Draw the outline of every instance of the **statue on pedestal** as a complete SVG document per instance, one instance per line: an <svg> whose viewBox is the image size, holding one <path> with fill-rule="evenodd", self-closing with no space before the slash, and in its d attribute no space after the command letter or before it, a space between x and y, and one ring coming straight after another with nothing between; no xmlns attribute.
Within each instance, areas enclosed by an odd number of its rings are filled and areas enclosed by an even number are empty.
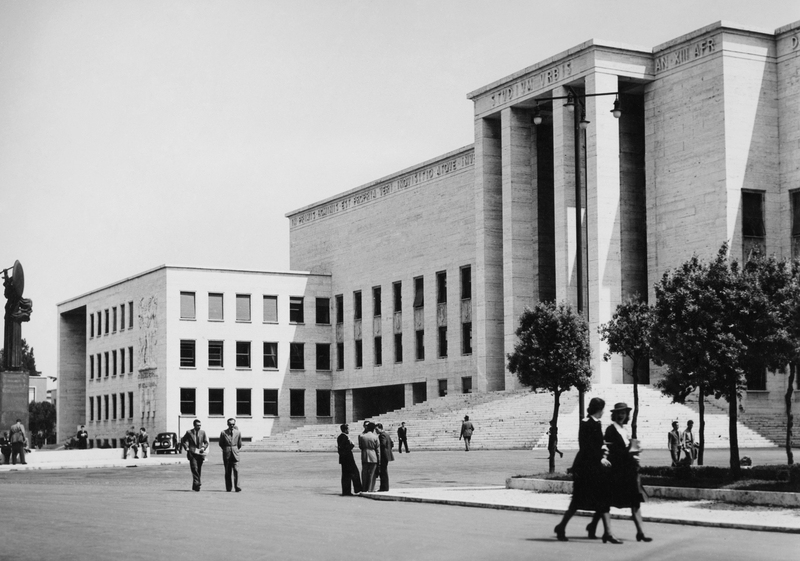
<svg viewBox="0 0 800 561"><path fill-rule="evenodd" d="M3 271L3 277L4 295L6 299L5 310L3 370L12 371L17 371L22 369L22 347L21 324L30 320L32 309L32 300L23 298L24 284L24 274L20 261L15 261L14 266ZM12 269L12 277L7 273Z"/></svg>

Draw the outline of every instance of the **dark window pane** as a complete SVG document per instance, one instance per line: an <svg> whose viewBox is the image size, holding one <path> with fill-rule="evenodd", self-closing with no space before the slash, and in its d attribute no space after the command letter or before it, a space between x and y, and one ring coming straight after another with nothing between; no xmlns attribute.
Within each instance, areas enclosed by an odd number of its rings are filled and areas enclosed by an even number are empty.
<svg viewBox="0 0 800 561"><path fill-rule="evenodd" d="M224 341L209 341L208 346L208 366L212 368L222 368L224 365Z"/></svg>
<svg viewBox="0 0 800 561"><path fill-rule="evenodd" d="M250 368L251 364L250 356L251 346L250 342L246 342L236 341L236 364L237 368Z"/></svg>
<svg viewBox="0 0 800 561"><path fill-rule="evenodd" d="M209 317L209 320L216 320L220 321L224 319L224 305L223 294L215 293L209 295L208 301L209 309L208 313Z"/></svg>
<svg viewBox="0 0 800 561"><path fill-rule="evenodd" d="M419 329L416 333L416 360L424 360L425 356L424 345L424 331Z"/></svg>
<svg viewBox="0 0 800 561"><path fill-rule="evenodd" d="M180 317L183 319L195 319L195 293L191 292L180 292ZM106 318L108 321L108 314Z"/></svg>
<svg viewBox="0 0 800 561"><path fill-rule="evenodd" d="M461 270L461 299L471 299L471 267L462 267Z"/></svg>
<svg viewBox="0 0 800 561"><path fill-rule="evenodd" d="M304 323L303 297L290 297L290 322L295 323Z"/></svg>
<svg viewBox="0 0 800 561"><path fill-rule="evenodd" d="M438 356L443 358L447 356L448 352L447 333L447 326L440 326L438 329Z"/></svg>
<svg viewBox="0 0 800 561"><path fill-rule="evenodd" d="M468 323L462 323L462 354L472 354L472 322Z"/></svg>
<svg viewBox="0 0 800 561"><path fill-rule="evenodd" d="M337 370L344 370L344 343L340 342L341 343L337 343Z"/></svg>
<svg viewBox="0 0 800 561"><path fill-rule="evenodd" d="M362 295L360 291L356 291L354 294L354 320L362 320Z"/></svg>
<svg viewBox="0 0 800 561"><path fill-rule="evenodd" d="M220 389L209 389L208 392L209 400L208 398L209 406L209 415L216 415L220 416L224 415L224 389L218 388Z"/></svg>
<svg viewBox="0 0 800 561"><path fill-rule="evenodd" d="M374 362L376 366L382 365L382 337L374 337Z"/></svg>
<svg viewBox="0 0 800 561"><path fill-rule="evenodd" d="M278 315L277 296L264 296L263 301L264 310L263 317L263 322L274 323L278 323Z"/></svg>
<svg viewBox="0 0 800 561"><path fill-rule="evenodd" d="M437 275L437 303L447 303L447 277L446 272L438 272Z"/></svg>
<svg viewBox="0 0 800 561"><path fill-rule="evenodd" d="M295 416L299 417L305 415L304 404L304 390L300 389L290 389L290 416Z"/></svg>
<svg viewBox="0 0 800 561"><path fill-rule="evenodd" d="M133 315L133 302L129 302L128 306L129 308L128 328L133 328L133 324L134 320Z"/></svg>
<svg viewBox="0 0 800 561"><path fill-rule="evenodd" d="M182 415L196 415L196 390L193 388L180 388L180 410Z"/></svg>
<svg viewBox="0 0 800 561"><path fill-rule="evenodd" d="M316 370L330 370L330 344L321 344L317 343L316 346Z"/></svg>
<svg viewBox="0 0 800 561"><path fill-rule="evenodd" d="M344 310L343 305L343 295L338 295L335 297L336 307L336 323L339 324L343 323Z"/></svg>
<svg viewBox="0 0 800 561"><path fill-rule="evenodd" d="M266 416L278 416L278 389L263 389L264 415Z"/></svg>
<svg viewBox="0 0 800 561"><path fill-rule="evenodd" d="M742 192L743 235L751 237L762 237L766 235L765 231L763 211L763 193L749 192Z"/></svg>
<svg viewBox="0 0 800 561"><path fill-rule="evenodd" d="M800 191L794 191L790 193L791 201L792 215L792 219L791 232L792 236L800 236Z"/></svg>
<svg viewBox="0 0 800 561"><path fill-rule="evenodd" d="M180 367L195 367L195 341L191 340L180 340Z"/></svg>
<svg viewBox="0 0 800 561"><path fill-rule="evenodd" d="M290 343L290 369L297 370L304 370L304 343Z"/></svg>
<svg viewBox="0 0 800 561"><path fill-rule="evenodd" d="M330 405L331 399L331 394L330 390L316 390L317 400L317 416L324 417L329 417L331 414L331 409Z"/></svg>
<svg viewBox="0 0 800 561"><path fill-rule="evenodd" d="M263 368L278 369L278 344L274 342L263 342Z"/></svg>
<svg viewBox="0 0 800 561"><path fill-rule="evenodd" d="M394 335L394 341L395 363L402 363L403 359L402 334L399 333Z"/></svg>
<svg viewBox="0 0 800 561"><path fill-rule="evenodd" d="M414 278L414 286L415 290L414 305L413 303L414 308L424 307L424 283L422 277Z"/></svg>
<svg viewBox="0 0 800 561"><path fill-rule="evenodd" d="M330 298L316 298L316 324L330 324Z"/></svg>
<svg viewBox="0 0 800 561"><path fill-rule="evenodd" d="M373 315L377 317L383 315L381 310L382 306L381 293L381 287L373 287Z"/></svg>
<svg viewBox="0 0 800 561"><path fill-rule="evenodd" d="M251 389L248 388L244 389L236 389L237 405L236 412L237 416L251 416Z"/></svg>
<svg viewBox="0 0 800 561"><path fill-rule="evenodd" d="M393 312L400 312L402 309L402 282L394 282L393 285Z"/></svg>
<svg viewBox="0 0 800 561"><path fill-rule="evenodd" d="M355 340L355 368L361 368L363 364L362 340Z"/></svg>

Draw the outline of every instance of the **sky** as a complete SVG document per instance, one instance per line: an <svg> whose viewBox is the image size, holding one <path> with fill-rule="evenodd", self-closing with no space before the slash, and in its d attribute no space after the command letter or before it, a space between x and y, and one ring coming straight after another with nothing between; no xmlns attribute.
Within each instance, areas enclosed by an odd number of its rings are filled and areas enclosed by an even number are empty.
<svg viewBox="0 0 800 561"><path fill-rule="evenodd" d="M57 303L163 264L270 270L289 270L289 211L353 188L473 142L473 107L465 94L592 38L650 48L721 19L767 31L800 20L798 0L669 0L478 1L228 0L224 1L0 0L0 269L21 261L26 272L25 296L33 299L33 315L22 331L44 375L57 376Z"/></svg>

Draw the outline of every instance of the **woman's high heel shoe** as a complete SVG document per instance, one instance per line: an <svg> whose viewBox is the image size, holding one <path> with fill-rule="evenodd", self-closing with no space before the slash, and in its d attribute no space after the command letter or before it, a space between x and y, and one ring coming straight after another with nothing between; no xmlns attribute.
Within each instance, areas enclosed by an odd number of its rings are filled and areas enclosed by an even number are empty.
<svg viewBox="0 0 800 561"><path fill-rule="evenodd" d="M568 541L568 539L565 534L565 528L559 524L554 529L554 531L556 535L558 541Z"/></svg>
<svg viewBox="0 0 800 561"><path fill-rule="evenodd" d="M617 539L612 535L607 533L602 536L602 542L605 543L618 544L622 544L623 542Z"/></svg>
<svg viewBox="0 0 800 561"><path fill-rule="evenodd" d="M646 537L642 532L638 532L636 536L637 542L643 541L644 542L649 542L653 541L651 537Z"/></svg>
<svg viewBox="0 0 800 561"><path fill-rule="evenodd" d="M586 526L587 533L589 539L597 539L596 532L596 525L594 528L591 523Z"/></svg>

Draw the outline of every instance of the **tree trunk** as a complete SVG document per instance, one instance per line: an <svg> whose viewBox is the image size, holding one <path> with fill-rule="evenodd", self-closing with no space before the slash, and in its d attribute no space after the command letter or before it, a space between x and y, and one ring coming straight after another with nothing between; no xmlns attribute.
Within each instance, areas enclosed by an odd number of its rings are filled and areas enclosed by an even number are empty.
<svg viewBox="0 0 800 561"><path fill-rule="evenodd" d="M704 461L705 430L705 420L704 416L705 412L703 385L701 384L698 389L699 419L699 432L698 436L700 445L698 455L698 465L702 466Z"/></svg>
<svg viewBox="0 0 800 561"><path fill-rule="evenodd" d="M730 463L731 473L734 477L739 478L741 472L740 465L738 438L737 415L738 417L738 397L737 393L736 380L732 378L729 389L730 394L729 401L729 428L730 450Z"/></svg>
<svg viewBox="0 0 800 561"><path fill-rule="evenodd" d="M634 405L631 426L631 437L635 439L637 436L637 429L639 409L638 375L638 361L634 360L632 368L633 390Z"/></svg>
<svg viewBox="0 0 800 561"><path fill-rule="evenodd" d="M796 375L796 364L793 360L789 366L789 370L788 385L785 396L785 401L787 421L786 438L785 446L787 455L787 461L788 465L793 465L792 438L793 421L792 404L792 397Z"/></svg>
<svg viewBox="0 0 800 561"><path fill-rule="evenodd" d="M555 473L555 461L557 432L558 430L557 423L560 405L560 391L554 391L554 411L550 426L548 447L549 453L549 473Z"/></svg>

